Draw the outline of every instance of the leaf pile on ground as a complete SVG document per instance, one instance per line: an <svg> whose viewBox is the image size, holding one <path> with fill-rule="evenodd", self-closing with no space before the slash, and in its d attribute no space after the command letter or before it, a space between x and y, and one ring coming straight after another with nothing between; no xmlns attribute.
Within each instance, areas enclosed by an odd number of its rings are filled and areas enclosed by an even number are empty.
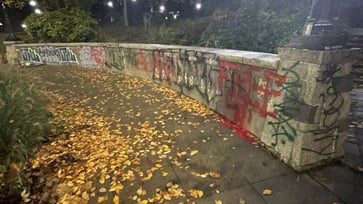
<svg viewBox="0 0 363 204"><path fill-rule="evenodd" d="M200 122L184 120L183 112L187 112L191 115L203 118L204 122L218 119L217 115L204 106L187 97L180 96L174 91L149 81L127 76L120 79L116 79L106 72L90 71L81 71L76 69L67 73L62 79L64 84L60 86L56 83L48 83L43 92L50 100L49 111L54 115L53 124L62 124L63 128L59 134L49 142L40 148L30 163L24 174L25 180L31 187L28 191L22 192L23 200L29 203L99 203L103 202L116 203L122 202L143 203L176 203L181 202L194 203L194 199L201 199L205 194L202 189L184 189L175 178L171 176L173 169L171 165L188 172L191 176L212 180L220 179L221 174L213 169L203 172L197 172L190 170L188 165L184 165L182 161L188 161L200 152L196 149L189 148L181 149L176 144L176 139L187 132L167 124L185 124L189 127L189 131L200 129ZM86 90L96 87L100 91L94 95ZM144 115L145 110L156 105L150 115ZM69 76L76 77L78 81L74 82ZM148 89L142 89L147 86L152 88L153 93ZM208 181L205 186L215 186ZM114 93L115 88L120 93ZM179 112L172 109L177 108Z"/></svg>

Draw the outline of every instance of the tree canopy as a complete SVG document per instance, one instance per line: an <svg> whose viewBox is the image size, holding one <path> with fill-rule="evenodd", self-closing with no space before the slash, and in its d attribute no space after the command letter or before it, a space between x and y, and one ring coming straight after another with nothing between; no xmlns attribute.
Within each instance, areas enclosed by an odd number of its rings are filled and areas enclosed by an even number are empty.
<svg viewBox="0 0 363 204"><path fill-rule="evenodd" d="M228 0L224 1L216 0L137 0L137 3L131 3L131 0L113 0L114 4L113 12L123 13L124 26L129 26L128 18L133 19L131 30L135 28L143 29L143 16L144 12L149 12L153 7L154 13L153 29L147 31L143 31L139 42L174 44L197 45L211 47L237 49L270 52L275 52L277 47L281 46L288 41L290 36L297 30L303 26L309 11L311 0ZM57 14L64 17L56 19L63 22L66 16L59 14L68 10L82 10L89 13L95 12L91 8L97 7L100 12L107 12L113 9L106 9L108 0L36 0L43 12L48 12L59 11ZM32 27L32 34L35 34L36 29L42 30L42 37L46 33L54 35L59 27L46 26L48 22L53 22L52 19L46 20L45 16L55 19L55 15L49 15L39 16L33 15L31 20L25 21L29 24L36 25L36 27ZM135 42L135 34L128 35L127 28L121 26L119 32L114 36L110 36L112 32L106 33L105 36L109 35L111 39L117 39L117 36L123 35L122 42ZM159 13L159 5L165 4L167 9L171 9L181 11L181 17L177 19L167 18L170 15L167 10L163 13ZM19 6L24 5L25 0L5 0L9 6ZM116 30L115 26L111 27L110 20L107 22L100 21L103 27L109 25L111 30ZM203 3L202 9L197 11L195 5L198 1ZM45 38L44 41L56 41L62 38L56 37L55 39ZM37 23L38 19L42 19L41 23ZM91 23L93 29L95 29L95 24ZM97 16L97 20L103 19ZM67 26L67 24L58 24L60 25ZM63 34L67 35L67 31Z"/></svg>

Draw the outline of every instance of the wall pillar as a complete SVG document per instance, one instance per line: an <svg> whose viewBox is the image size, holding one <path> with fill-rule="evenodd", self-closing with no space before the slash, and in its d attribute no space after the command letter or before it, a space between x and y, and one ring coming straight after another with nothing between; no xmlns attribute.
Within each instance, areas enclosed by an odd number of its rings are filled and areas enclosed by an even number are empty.
<svg viewBox="0 0 363 204"><path fill-rule="evenodd" d="M301 171L324 163L340 156L344 154L343 147L343 143L347 135L349 123L348 116L351 102L350 93L353 87L353 81L350 73L353 62L359 54L359 50L354 49L348 50L320 51L315 51L291 48L279 48L280 65L278 70L278 74L285 76L286 80L280 88L281 96L271 99L268 108L276 113L273 117L268 116L265 123L265 127L261 139L265 146L276 154L286 163L298 171Z"/></svg>

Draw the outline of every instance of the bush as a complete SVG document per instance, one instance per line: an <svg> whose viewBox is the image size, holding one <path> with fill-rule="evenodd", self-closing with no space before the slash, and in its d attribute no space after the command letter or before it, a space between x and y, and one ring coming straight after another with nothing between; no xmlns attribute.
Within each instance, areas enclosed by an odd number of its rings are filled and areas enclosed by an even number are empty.
<svg viewBox="0 0 363 204"><path fill-rule="evenodd" d="M95 40L96 36L96 28L97 22L87 13L85 11L73 9L74 10L63 9L58 10L50 12L45 12L40 15L36 14L32 14L26 18L25 23L26 27L25 31L34 38L35 38L41 42L83 42Z"/></svg>
<svg viewBox="0 0 363 204"><path fill-rule="evenodd" d="M20 163L26 161L29 156L37 145L41 143L42 140L47 132L49 127L48 122L49 115L45 107L47 102L39 96L34 89L33 85L17 77L1 73L0 74L0 152L0 166L6 167L11 163Z"/></svg>
<svg viewBox="0 0 363 204"><path fill-rule="evenodd" d="M204 18L192 19L179 19L175 21L166 22L156 29L151 29L148 33L147 39L148 43L172 44L179 45L185 45L192 46L197 45L199 41L204 30L208 27L209 23L209 18L205 17Z"/></svg>

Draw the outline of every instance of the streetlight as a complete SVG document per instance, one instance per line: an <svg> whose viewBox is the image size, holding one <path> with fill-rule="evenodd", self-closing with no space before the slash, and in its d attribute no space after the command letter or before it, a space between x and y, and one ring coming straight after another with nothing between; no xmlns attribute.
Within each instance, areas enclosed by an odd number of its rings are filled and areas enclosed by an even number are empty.
<svg viewBox="0 0 363 204"><path fill-rule="evenodd" d="M37 2L35 0L31 0L29 3L29 5L33 7L37 6Z"/></svg>
<svg viewBox="0 0 363 204"><path fill-rule="evenodd" d="M202 8L202 4L200 3L196 3L196 9L199 10Z"/></svg>
<svg viewBox="0 0 363 204"><path fill-rule="evenodd" d="M24 23L20 26L24 29L27 27L25 23Z"/></svg>
<svg viewBox="0 0 363 204"><path fill-rule="evenodd" d="M166 6L162 5L159 7L159 11L162 13L165 11L165 7Z"/></svg>
<svg viewBox="0 0 363 204"><path fill-rule="evenodd" d="M107 5L112 8L114 6L112 1L108 1Z"/></svg>
<svg viewBox="0 0 363 204"><path fill-rule="evenodd" d="M35 8L34 12L37 14L41 14L42 12L39 8Z"/></svg>

